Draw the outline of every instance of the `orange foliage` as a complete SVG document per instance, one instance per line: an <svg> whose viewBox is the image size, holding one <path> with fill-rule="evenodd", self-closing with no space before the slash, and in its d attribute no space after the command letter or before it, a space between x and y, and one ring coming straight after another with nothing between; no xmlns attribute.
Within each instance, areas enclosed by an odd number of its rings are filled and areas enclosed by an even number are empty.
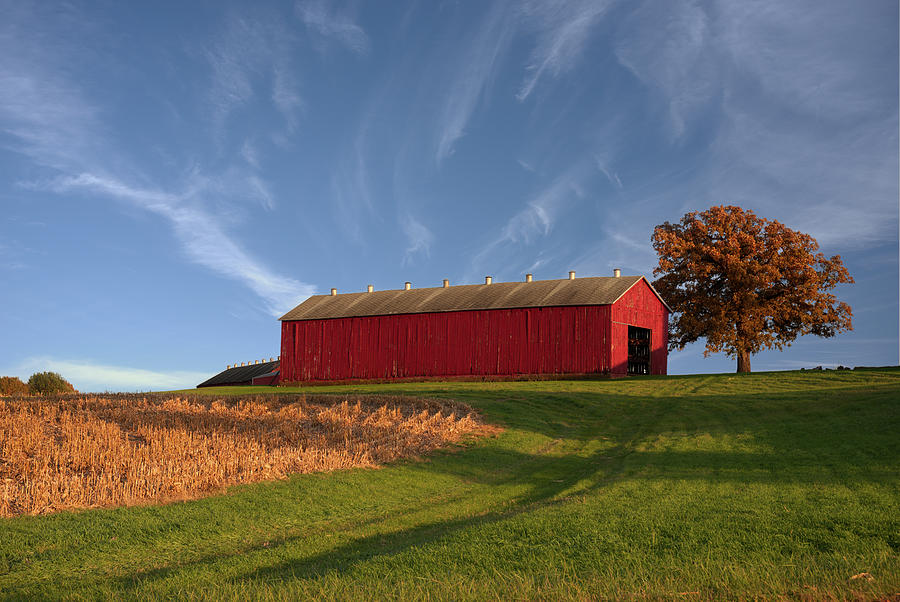
<svg viewBox="0 0 900 602"><path fill-rule="evenodd" d="M28 385L26 384L17 377L2 376L0 379L0 396L11 395L29 395L29 390Z"/></svg>
<svg viewBox="0 0 900 602"><path fill-rule="evenodd" d="M330 396L269 395L249 399L200 396L105 395L62 395L51 398L5 398L0 401L0 516L47 513L66 509L126 505L198 497L223 490L228 485L283 478L289 474L373 466L404 457L414 456L489 430L470 407L456 402L378 396L349 399Z"/></svg>
<svg viewBox="0 0 900 602"><path fill-rule="evenodd" d="M651 239L659 257L654 286L675 312L669 339L670 349L680 349L702 337L706 339L706 353L723 351L738 358L738 372L750 372L750 356L764 348L783 348L801 335L810 334L827 337L852 328L850 307L828 292L838 284L854 282L838 255L828 258L818 251L818 244L812 236L789 229L778 221L769 221L737 206L715 206L703 212L689 212L676 224L667 222L655 228Z"/></svg>

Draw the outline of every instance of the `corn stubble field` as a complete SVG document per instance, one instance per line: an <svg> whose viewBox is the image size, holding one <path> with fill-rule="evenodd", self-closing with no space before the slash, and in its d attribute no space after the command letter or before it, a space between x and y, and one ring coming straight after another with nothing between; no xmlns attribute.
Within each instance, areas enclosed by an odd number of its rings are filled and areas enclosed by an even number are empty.
<svg viewBox="0 0 900 602"><path fill-rule="evenodd" d="M375 466L401 458L419 455L490 430L469 406L456 402L382 396L357 397L318 395L291 395L215 398L208 395L69 395L0 398L0 517L48 513L71 509L143 504L203 497L235 484L280 479L292 474Z"/></svg>

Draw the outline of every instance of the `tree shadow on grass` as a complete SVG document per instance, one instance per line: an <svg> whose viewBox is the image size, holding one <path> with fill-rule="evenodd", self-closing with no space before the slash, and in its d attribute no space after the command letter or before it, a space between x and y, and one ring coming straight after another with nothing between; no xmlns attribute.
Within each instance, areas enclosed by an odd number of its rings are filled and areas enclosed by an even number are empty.
<svg viewBox="0 0 900 602"><path fill-rule="evenodd" d="M648 482L659 480L698 480L714 483L804 483L881 481L893 478L893 470L873 469L850 478L845 474L837 476L812 464L801 470L785 471L792 462L772 453L688 451L636 452L632 442L625 442L582 456L575 454L556 456L524 453L508 450L472 450L471 464L493 465L503 462L510 470L502 473L472 471L451 460L409 465L408 469L422 471L424 479L430 473L447 473L493 487L501 486L522 487L525 492L484 506L484 511L445 520L430 521L391 532L368 535L300 559L277 562L230 577L239 581L274 582L293 579L315 579L332 572L344 572L375 558L389 558L414 548L436 542L458 532L504 521L525 514L567 503L572 497L589 495L628 478ZM213 555L190 562L131 575L120 580L121 587L132 593L194 567L221 562L249 552L262 552L257 544L229 554ZM308 532L269 541L266 547L275 548L308 541L312 535ZM404 512L390 514L390 520L399 524L428 508L416 506ZM384 517L355 523L352 528L357 531L369 528L382 521Z"/></svg>
<svg viewBox="0 0 900 602"><path fill-rule="evenodd" d="M332 571L342 571L376 557L394 555L414 547L438 540L457 531L494 523L544 508L565 503L569 496L560 496L584 479L593 477L603 468L603 475L587 487L576 491L579 496L614 482L620 478L623 456L627 455L624 445L613 449L601 450L574 463L569 458L555 458L541 463L545 477L536 477L527 470L521 470L505 479L505 483L520 483L527 486L527 492L495 504L498 509L448 520L433 521L388 533L383 533L357 538L348 543L297 561L288 561L256 569L235 577L236 580L258 580L267 581L296 578L314 578ZM132 594L145 586L165 579L190 568L218 562L261 549L257 544L229 554L210 555L193 561L129 575L119 580L119 586ZM308 540L309 533L271 539L264 548L274 548ZM512 453L506 455L513 465L530 467L532 462L541 457L528 454ZM418 506L404 513L391 514L393 520L421 512ZM365 521L354 524L354 529L364 528L380 521Z"/></svg>

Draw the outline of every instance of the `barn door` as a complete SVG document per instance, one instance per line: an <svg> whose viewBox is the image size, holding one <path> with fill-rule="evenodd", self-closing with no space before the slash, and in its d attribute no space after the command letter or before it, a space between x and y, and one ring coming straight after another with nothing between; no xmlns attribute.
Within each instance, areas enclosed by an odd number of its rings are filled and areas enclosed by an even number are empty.
<svg viewBox="0 0 900 602"><path fill-rule="evenodd" d="M650 329L642 328L634 326L628 326L628 351L627 370L628 374L650 374L650 351L651 333Z"/></svg>

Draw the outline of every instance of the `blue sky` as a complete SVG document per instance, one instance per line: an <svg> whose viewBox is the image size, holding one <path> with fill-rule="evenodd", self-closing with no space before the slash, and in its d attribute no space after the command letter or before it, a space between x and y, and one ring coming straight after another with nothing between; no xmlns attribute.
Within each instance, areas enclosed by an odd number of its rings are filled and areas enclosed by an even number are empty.
<svg viewBox="0 0 900 602"><path fill-rule="evenodd" d="M278 355L280 314L316 292L400 288L406 280L417 286L480 282L486 274L498 281L563 278L571 268L581 276L611 275L613 269L650 276L656 260L649 238L655 225L716 204L737 204L816 237L826 255L841 254L856 282L836 292L854 308L854 331L829 340L807 337L785 351L754 356L753 370L898 363L898 6L896 1L680 1L528 0L460 2L74 3L0 1L0 374L26 376L37 370L58 370L82 390L149 390L194 385L231 363ZM721 354L703 358L700 345L670 354L670 373L734 371L734 361Z"/></svg>

